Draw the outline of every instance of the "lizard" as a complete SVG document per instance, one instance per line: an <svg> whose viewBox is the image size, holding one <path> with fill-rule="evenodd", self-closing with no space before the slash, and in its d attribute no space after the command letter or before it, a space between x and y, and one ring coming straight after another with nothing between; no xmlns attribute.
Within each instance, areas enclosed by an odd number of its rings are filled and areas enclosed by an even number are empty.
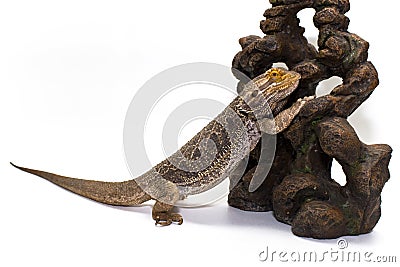
<svg viewBox="0 0 400 267"><path fill-rule="evenodd" d="M296 72L280 68L272 68L245 84L243 91L216 117L190 140L173 154L146 172L135 179L119 182L107 182L67 177L43 171L18 166L10 162L11 165L21 170L45 179L61 187L79 195L104 204L119 206L136 206L150 200L155 200L152 210L152 217L157 225L165 226L173 223L182 224L183 220L182 215L173 212L174 204L185 197L203 192L223 181L254 148L261 139L262 133L275 134L286 129L311 97L306 97L298 100L288 108L284 109L289 98L298 86L301 76Z"/></svg>

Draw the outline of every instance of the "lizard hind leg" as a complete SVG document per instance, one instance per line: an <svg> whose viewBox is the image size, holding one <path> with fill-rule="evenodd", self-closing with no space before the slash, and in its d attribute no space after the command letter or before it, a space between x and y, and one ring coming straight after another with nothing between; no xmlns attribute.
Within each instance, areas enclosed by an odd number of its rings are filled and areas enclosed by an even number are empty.
<svg viewBox="0 0 400 267"><path fill-rule="evenodd" d="M152 216L155 221L155 225L166 226L173 224L171 223L176 223L179 225L183 223L183 219L181 215L177 213L173 213L172 210L174 207L173 205L164 203L157 200L153 207L152 212Z"/></svg>

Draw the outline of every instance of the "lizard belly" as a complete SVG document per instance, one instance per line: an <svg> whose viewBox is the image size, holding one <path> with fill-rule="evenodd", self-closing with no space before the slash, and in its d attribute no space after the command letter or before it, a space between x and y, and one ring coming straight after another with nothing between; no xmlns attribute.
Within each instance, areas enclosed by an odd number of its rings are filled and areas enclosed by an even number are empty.
<svg viewBox="0 0 400 267"><path fill-rule="evenodd" d="M154 167L158 174L164 179L171 182L177 186L181 196L186 196L201 193L215 186L224 180L237 166L242 159L249 155L249 153L256 145L260 139L261 135L256 123L248 118L241 117L229 108L227 108L196 135L178 151L168 158Z"/></svg>

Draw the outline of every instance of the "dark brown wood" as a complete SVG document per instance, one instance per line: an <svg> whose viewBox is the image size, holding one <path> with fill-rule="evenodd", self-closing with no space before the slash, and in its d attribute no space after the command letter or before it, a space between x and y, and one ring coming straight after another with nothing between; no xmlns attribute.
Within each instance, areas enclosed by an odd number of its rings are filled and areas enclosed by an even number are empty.
<svg viewBox="0 0 400 267"><path fill-rule="evenodd" d="M255 167L258 163L259 147L252 151L248 168L241 180L230 192L228 201L231 206L244 210L257 211L273 211L276 218L280 221L292 225L293 233L300 236L318 238L333 238L345 235L356 235L370 232L379 220L381 212L380 206L381 202L380 194L385 183L389 178L388 166L392 150L389 145L366 145L359 140L355 132L346 119L351 114L367 99L378 85L378 74L372 63L367 61L369 43L347 30L349 19L344 15L350 8L349 0L270 0L273 7L265 11L261 27L265 37L250 36L240 39L242 50L233 59L233 67L254 78L277 62L284 62L289 67L302 75L302 80L296 93L288 103L290 105L301 96L314 95L318 82L333 76L340 76L344 83L334 88L330 94L310 101L305 105L293 123L283 133L279 134L275 161L262 186L252 193L247 190ZM314 48L303 35L304 29L300 27L296 13L305 8L315 8L314 24L319 30L318 43L319 49ZM337 160L342 166L347 179L346 186L341 186L331 178L331 167L333 158Z"/></svg>

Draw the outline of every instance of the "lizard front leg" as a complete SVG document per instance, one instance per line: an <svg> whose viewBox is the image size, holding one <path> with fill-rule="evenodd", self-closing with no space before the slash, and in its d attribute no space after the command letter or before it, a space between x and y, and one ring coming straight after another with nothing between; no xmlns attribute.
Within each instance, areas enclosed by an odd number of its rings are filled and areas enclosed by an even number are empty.
<svg viewBox="0 0 400 267"><path fill-rule="evenodd" d="M286 109L279 113L276 117L272 119L266 118L261 120L259 124L261 131L270 134L276 134L281 132L287 128L300 111L305 104L310 100L314 99L316 96L309 96L299 99L290 107Z"/></svg>
<svg viewBox="0 0 400 267"><path fill-rule="evenodd" d="M155 221L155 225L167 226L173 223L177 223L179 225L183 223L183 219L181 215L177 213L173 213L172 210L174 206L170 204L168 204L158 201L157 200L153 207L152 212L152 216Z"/></svg>

